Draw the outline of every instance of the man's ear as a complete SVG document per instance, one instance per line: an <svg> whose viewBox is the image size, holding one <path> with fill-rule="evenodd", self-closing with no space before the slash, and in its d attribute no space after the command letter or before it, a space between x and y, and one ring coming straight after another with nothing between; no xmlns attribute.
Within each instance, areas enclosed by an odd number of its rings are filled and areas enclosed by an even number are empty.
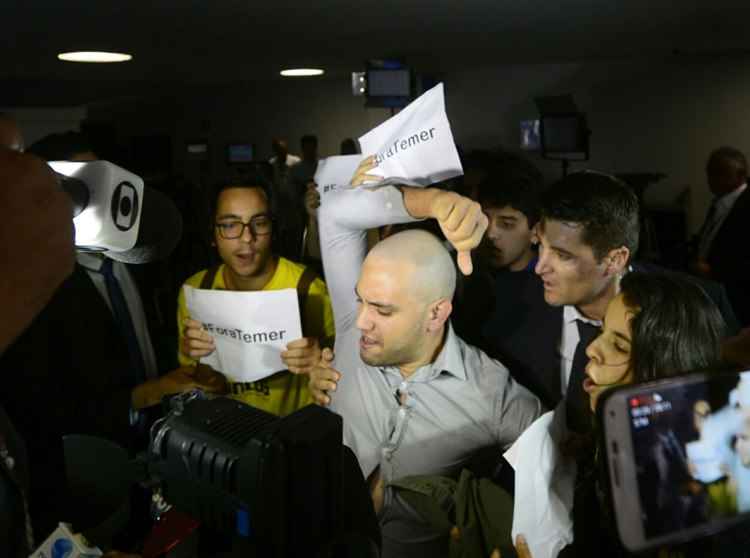
<svg viewBox="0 0 750 558"><path fill-rule="evenodd" d="M428 332L434 332L439 330L447 321L452 311L452 304L451 299L443 298L431 304L428 310L427 323L427 328Z"/></svg>
<svg viewBox="0 0 750 558"><path fill-rule="evenodd" d="M537 246L540 242L538 234L538 226L536 225L532 227L531 228L531 234L530 241L533 246Z"/></svg>
<svg viewBox="0 0 750 558"><path fill-rule="evenodd" d="M611 250L604 259L606 265L605 272L608 275L620 275L626 268L630 258L630 250L626 247L621 245L621 247Z"/></svg>

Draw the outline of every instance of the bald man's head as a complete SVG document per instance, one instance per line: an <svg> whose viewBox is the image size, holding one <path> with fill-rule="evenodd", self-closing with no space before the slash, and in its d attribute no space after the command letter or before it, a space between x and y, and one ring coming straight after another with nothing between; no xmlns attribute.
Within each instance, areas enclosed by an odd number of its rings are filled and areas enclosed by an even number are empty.
<svg viewBox="0 0 750 558"><path fill-rule="evenodd" d="M4 147L15 151L24 152L24 144L21 132L15 120L9 115L4 113L0 113L0 147Z"/></svg>
<svg viewBox="0 0 750 558"><path fill-rule="evenodd" d="M452 297L455 289L456 271L449 254L437 238L426 231L410 230L393 235L375 246L365 259L356 289L359 304L357 327L361 331L360 356L366 363L376 366L399 366L403 374L410 373L434 357L444 338L445 327L452 309Z"/></svg>
<svg viewBox="0 0 750 558"><path fill-rule="evenodd" d="M374 246L368 255L368 259L372 258L384 260L402 264L405 272L410 274L401 278L409 287L416 298L422 302L431 302L440 298L452 299L455 290L456 280L456 270L449 253L437 237L428 232L421 230L407 230L391 236Z"/></svg>

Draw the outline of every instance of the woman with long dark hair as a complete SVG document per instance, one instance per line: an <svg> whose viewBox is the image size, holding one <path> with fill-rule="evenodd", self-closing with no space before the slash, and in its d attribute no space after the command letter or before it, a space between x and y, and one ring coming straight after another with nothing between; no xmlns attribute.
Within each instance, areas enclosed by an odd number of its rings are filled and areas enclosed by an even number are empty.
<svg viewBox="0 0 750 558"><path fill-rule="evenodd" d="M688 279L669 273L641 273L634 272L626 275L621 281L620 294L609 303L601 334L588 346L586 353L590 360L584 387L590 396L593 411L601 391L618 384L646 382L716 365L720 362L720 344L724 334L724 322L717 308L701 288Z"/></svg>
<svg viewBox="0 0 750 558"><path fill-rule="evenodd" d="M720 345L725 326L718 309L702 289L688 278L669 273L643 273L631 272L622 279L619 293L608 305L601 333L586 350L589 360L583 387L590 397L591 407L594 412L602 392L617 385L645 382L720 365ZM574 508L574 542L560 556L604 555L616 556L623 552L616 539L614 521L601 504L601 487L598 483L597 466L598 447L590 445L587 458L579 459L579 470ZM669 497L677 492L672 484L653 496L666 508L670 507Z"/></svg>

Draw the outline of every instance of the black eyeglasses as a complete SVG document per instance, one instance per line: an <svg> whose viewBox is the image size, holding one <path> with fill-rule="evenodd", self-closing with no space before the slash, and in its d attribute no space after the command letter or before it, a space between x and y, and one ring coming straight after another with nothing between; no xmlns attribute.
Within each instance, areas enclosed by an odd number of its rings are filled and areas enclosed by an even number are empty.
<svg viewBox="0 0 750 558"><path fill-rule="evenodd" d="M247 222L236 220L218 223L215 224L220 236L224 239L233 239L240 238L244 233L245 227L248 227L254 237L269 235L272 231L272 218L268 215L256 215Z"/></svg>

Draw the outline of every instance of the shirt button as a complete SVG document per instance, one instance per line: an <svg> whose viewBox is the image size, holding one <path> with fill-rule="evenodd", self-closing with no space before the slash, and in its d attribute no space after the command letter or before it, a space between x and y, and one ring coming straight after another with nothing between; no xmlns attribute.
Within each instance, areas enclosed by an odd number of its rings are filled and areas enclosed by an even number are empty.
<svg viewBox="0 0 750 558"><path fill-rule="evenodd" d="M385 203L386 209L391 210L393 206L394 205L390 202Z"/></svg>

